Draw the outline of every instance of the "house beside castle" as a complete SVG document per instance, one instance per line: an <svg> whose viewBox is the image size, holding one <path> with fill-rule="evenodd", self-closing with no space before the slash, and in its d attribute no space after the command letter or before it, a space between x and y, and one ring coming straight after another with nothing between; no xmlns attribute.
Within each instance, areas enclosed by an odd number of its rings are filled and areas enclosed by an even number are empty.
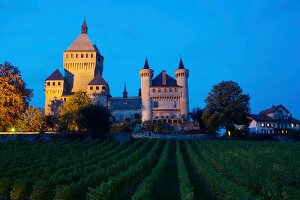
<svg viewBox="0 0 300 200"><path fill-rule="evenodd" d="M174 72L175 78L167 74L164 70L154 78L154 70L150 68L147 57L143 68L139 72L141 83L140 91L138 96L129 96L125 85L122 97L112 97L110 94L110 89L108 84L103 77L103 63L104 59L96 45L92 44L88 36L88 29L86 21L84 20L81 27L81 33L63 54L64 77L58 68L45 80L45 114L50 115L54 112L51 105L58 101L64 103L77 92L82 91L86 93L93 101L106 107L111 111L112 115L113 121L120 122L127 120L132 121L139 115L143 121L159 121L169 123L177 123L188 118L189 107L188 82L189 70L185 68L181 58L178 67Z"/></svg>
<svg viewBox="0 0 300 200"><path fill-rule="evenodd" d="M282 105L276 105L278 106L273 106L270 108L262 111L258 114L252 114L250 115L250 119L252 120L249 127L249 132L253 134L275 134L273 133L280 134L286 134L293 131L297 131L300 130L300 121L292 117L292 114Z"/></svg>

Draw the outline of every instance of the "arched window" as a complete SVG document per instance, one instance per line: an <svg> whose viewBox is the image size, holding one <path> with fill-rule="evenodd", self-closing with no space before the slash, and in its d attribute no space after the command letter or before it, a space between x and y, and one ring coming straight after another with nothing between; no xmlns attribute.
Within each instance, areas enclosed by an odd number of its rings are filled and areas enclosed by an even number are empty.
<svg viewBox="0 0 300 200"><path fill-rule="evenodd" d="M78 58L78 54L76 54L76 58Z"/></svg>
<svg viewBox="0 0 300 200"><path fill-rule="evenodd" d="M88 58L88 54L86 54L86 58Z"/></svg>
<svg viewBox="0 0 300 200"><path fill-rule="evenodd" d="M93 58L93 54L91 54L91 58Z"/></svg>
<svg viewBox="0 0 300 200"><path fill-rule="evenodd" d="M73 54L71 54L71 58L73 58Z"/></svg>
<svg viewBox="0 0 300 200"><path fill-rule="evenodd" d="M66 56L67 59L69 57L67 53Z"/></svg>
<svg viewBox="0 0 300 200"><path fill-rule="evenodd" d="M81 58L84 58L84 54L81 54Z"/></svg>

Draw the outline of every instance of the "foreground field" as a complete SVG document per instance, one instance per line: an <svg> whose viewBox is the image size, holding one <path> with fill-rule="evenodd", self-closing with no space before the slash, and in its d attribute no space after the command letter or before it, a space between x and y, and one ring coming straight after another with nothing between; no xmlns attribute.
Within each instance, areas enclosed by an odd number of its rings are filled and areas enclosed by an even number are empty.
<svg viewBox="0 0 300 200"><path fill-rule="evenodd" d="M129 199L175 199L300 199L300 143L292 143L253 142L235 141L187 141L138 139L132 144L113 142L109 140L81 141L72 141L62 140L47 142L14 142L0 143L0 199L36 199L45 200L49 199L64 200Z"/></svg>

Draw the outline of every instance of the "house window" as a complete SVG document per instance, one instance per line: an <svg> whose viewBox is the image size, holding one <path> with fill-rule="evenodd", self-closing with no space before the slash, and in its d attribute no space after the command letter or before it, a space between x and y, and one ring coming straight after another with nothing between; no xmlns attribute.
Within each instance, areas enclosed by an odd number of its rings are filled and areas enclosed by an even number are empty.
<svg viewBox="0 0 300 200"><path fill-rule="evenodd" d="M61 85L61 82L58 82L58 85Z"/></svg>
<svg viewBox="0 0 300 200"><path fill-rule="evenodd" d="M53 82L53 86L55 86L55 82Z"/></svg>
<svg viewBox="0 0 300 200"><path fill-rule="evenodd" d="M50 86L50 82L47 82L47 85Z"/></svg>
<svg viewBox="0 0 300 200"><path fill-rule="evenodd" d="M96 86L96 90L99 90L99 86Z"/></svg>
<svg viewBox="0 0 300 200"><path fill-rule="evenodd" d="M81 58L84 58L84 54L81 54Z"/></svg>
<svg viewBox="0 0 300 200"><path fill-rule="evenodd" d="M159 106L157 101L154 101L153 104L153 108L158 108Z"/></svg>
<svg viewBox="0 0 300 200"><path fill-rule="evenodd" d="M93 86L92 87L91 85L90 90L93 90Z"/></svg>

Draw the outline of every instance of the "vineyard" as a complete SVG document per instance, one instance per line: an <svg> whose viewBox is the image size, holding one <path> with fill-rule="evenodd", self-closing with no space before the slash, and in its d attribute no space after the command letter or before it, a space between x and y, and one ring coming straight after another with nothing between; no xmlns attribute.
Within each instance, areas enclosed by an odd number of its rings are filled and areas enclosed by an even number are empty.
<svg viewBox="0 0 300 200"><path fill-rule="evenodd" d="M193 141L160 140L138 139L131 143L121 143L104 139L96 140L78 140L74 141L64 140L25 142L19 141L0 143L0 200L21 200L25 199L36 200L79 200L120 199L146 200L155 199L182 199L186 200L201 199L300 199L300 143L292 143L258 142L234 141L215 141L211 140Z"/></svg>

